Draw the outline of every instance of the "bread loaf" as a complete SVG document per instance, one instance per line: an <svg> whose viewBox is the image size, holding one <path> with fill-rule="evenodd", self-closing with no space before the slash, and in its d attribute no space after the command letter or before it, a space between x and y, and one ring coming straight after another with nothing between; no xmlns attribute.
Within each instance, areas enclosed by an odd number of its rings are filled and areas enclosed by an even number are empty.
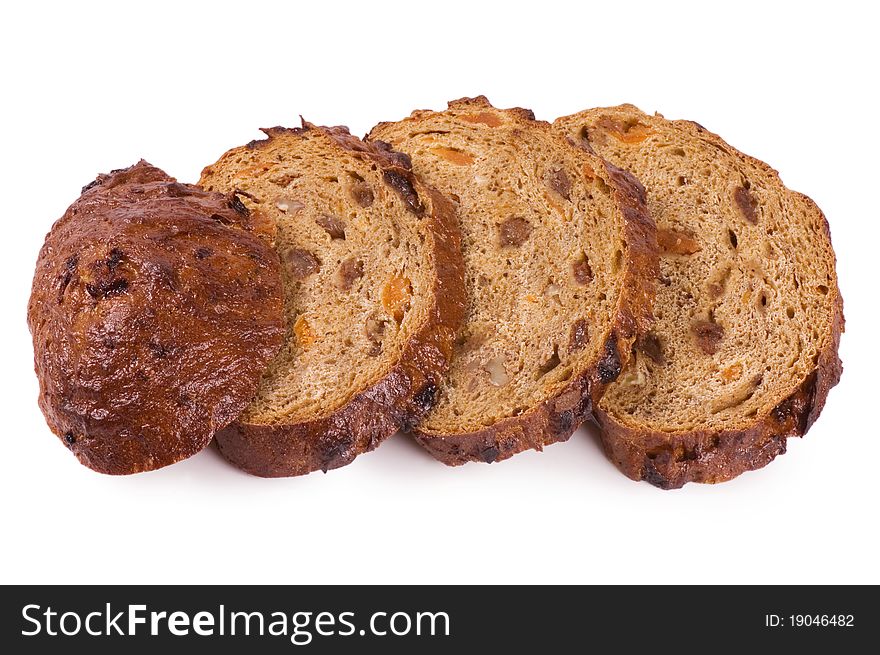
<svg viewBox="0 0 880 655"><path fill-rule="evenodd" d="M437 405L416 428L416 439L438 459L452 465L470 461L497 462L525 449L536 449L568 438L590 411L592 401L617 376L637 335L646 328L656 277L656 243L653 224L645 208L643 190L634 178L577 146L523 109L498 110L483 97L450 102L447 111L418 111L400 122L379 124L367 138L388 143L411 156L415 172L456 202L462 226L468 300L466 324L457 342L450 373L441 386Z"/></svg>
<svg viewBox="0 0 880 655"><path fill-rule="evenodd" d="M258 396L237 421L216 436L221 453L244 470L260 476L287 476L340 467L369 450L400 428L413 424L434 404L463 312L464 294L459 232L452 203L413 175L407 157L352 137L345 128L324 128L305 123L301 129L266 129L267 138L230 151L204 170L200 183L207 189L238 193L247 208L278 226L277 246L283 269L287 334L284 347L262 380Z"/></svg>
<svg viewBox="0 0 880 655"><path fill-rule="evenodd" d="M596 414L608 454L628 476L665 488L679 487L688 481L719 482L764 465L786 449L786 437L803 435L818 416L828 393L842 374L837 349L844 322L828 225L821 211L809 198L786 188L773 168L741 153L696 123L646 115L630 104L618 107L590 110L556 120L556 128L614 163L633 172L646 185L649 207L657 222L661 259L654 328L635 344L630 362L599 404Z"/></svg>
<svg viewBox="0 0 880 655"><path fill-rule="evenodd" d="M283 307L279 261L271 245L271 227L256 220L234 196L211 193L177 182L158 169L142 161L132 167L99 177L52 227L39 254L28 310L28 323L33 336L36 372L40 383L39 404L51 429L82 463L102 473L125 474L156 469L190 456L207 446L217 429L225 427L252 400L264 369L280 347L283 334Z"/></svg>

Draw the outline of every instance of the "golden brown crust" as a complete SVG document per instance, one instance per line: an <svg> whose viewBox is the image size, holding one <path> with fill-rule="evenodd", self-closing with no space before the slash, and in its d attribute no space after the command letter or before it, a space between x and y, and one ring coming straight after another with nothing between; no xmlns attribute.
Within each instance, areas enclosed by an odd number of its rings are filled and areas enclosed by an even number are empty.
<svg viewBox="0 0 880 655"><path fill-rule="evenodd" d="M804 435L819 415L825 403L830 389L838 383L842 372L842 365L838 355L840 336L844 329L843 303L835 275L830 290L835 296L829 343L817 356L814 368L789 395L765 415L757 417L749 428L722 431L708 430L694 430L681 432L664 432L624 425L597 405L594 411L594 419L601 429L601 438L608 457L631 479L647 481L662 489L676 489L689 482L714 483L729 480L747 471L761 468L786 451L786 438ZM778 181L778 173L767 164L735 149L718 136L694 121L667 121L675 128L697 135L723 152L746 160ZM830 231L826 217L809 197L791 191L816 209L822 219L826 237L830 244ZM575 115L560 119L563 129L569 131ZM614 109L643 113L632 105L622 105Z"/></svg>
<svg viewBox="0 0 880 655"><path fill-rule="evenodd" d="M421 183L412 172L408 158L379 143L366 143L352 136L343 127L323 128L304 122L304 127L293 130L278 127L265 131L269 139L250 143L249 148L261 147L281 130L301 134L309 130L320 130L344 150L377 163L383 170L386 183L400 195L408 209L420 216L425 228L425 247L429 249L436 273L432 291L432 304L422 325L413 331L395 365L367 388L359 392L328 416L287 425L270 426L235 422L216 435L218 447L225 457L248 473L265 477L302 475L317 470L325 471L348 464L358 455L371 450L399 429L406 429L423 416L434 404L438 386L448 366L455 338L464 316L465 298L463 265L457 217L450 201L433 189Z"/></svg>
<svg viewBox="0 0 880 655"><path fill-rule="evenodd" d="M84 465L107 474L126 474L158 468L186 458L208 445L214 433L235 418L254 396L263 371L280 346L283 337L282 292L278 258L273 249L252 232L259 228L234 196L226 197L177 182L143 160L132 167L99 177L53 226L39 255L27 317L34 341L35 367L40 383L39 404L51 429Z"/></svg>
<svg viewBox="0 0 880 655"><path fill-rule="evenodd" d="M589 153L604 165L607 180L621 208L625 223L625 246L622 289L617 305L615 322L604 338L604 356L579 375L575 375L562 391L516 416L506 418L477 431L458 434L435 434L416 428L413 432L415 439L437 459L448 465L458 465L473 461L489 463L506 459L519 452L530 449L542 450L544 446L567 440L584 420L589 417L592 406L601 396L606 386L618 376L629 355L632 342L648 328L651 318L658 267L658 250L655 225L648 211L643 187L632 175L601 160ZM524 130L545 122L537 121L530 110L519 108L501 110L495 109L483 95L475 98L464 98L447 103L450 109L485 109L504 114L521 123ZM414 111L408 120L418 120L434 113L427 110ZM571 144L583 148L581 144Z"/></svg>

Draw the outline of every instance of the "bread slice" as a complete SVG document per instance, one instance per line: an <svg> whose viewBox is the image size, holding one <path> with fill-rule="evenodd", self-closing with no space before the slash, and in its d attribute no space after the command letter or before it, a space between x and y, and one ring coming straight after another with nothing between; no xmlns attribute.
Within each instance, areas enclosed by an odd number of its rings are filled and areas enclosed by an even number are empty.
<svg viewBox="0 0 880 655"><path fill-rule="evenodd" d="M204 170L199 184L208 189L237 193L246 207L273 220L278 227L277 247L282 262L287 330L286 343L262 380L258 395L237 421L215 437L222 454L246 471L261 476L289 476L339 467L377 446L386 437L417 420L433 404L463 313L464 295L460 237L452 203L414 177L407 157L352 137L344 127L322 128L305 122L300 129L275 128L264 130L268 138L231 150Z"/></svg>
<svg viewBox="0 0 880 655"><path fill-rule="evenodd" d="M436 406L417 427L415 438L437 458L450 466L470 461L497 462L525 449L536 449L568 438L590 411L592 397L617 376L635 337L648 321L656 271L656 243L653 223L645 210L643 190L635 179L565 139L524 109L498 110L482 97L451 102L446 112L417 111L401 122L380 124L370 132L369 140L387 142L411 155L415 172L457 202L461 222L469 304L465 328L456 344L455 357Z"/></svg>
<svg viewBox="0 0 880 655"><path fill-rule="evenodd" d="M105 474L128 474L151 470L177 462L204 449L217 431L234 419L254 397L261 375L281 346L283 334L283 299L279 260L271 245L271 229L248 212L236 199L180 183L143 160L132 167L97 177L52 227L39 254L28 310L28 323L33 336L35 367L40 384L39 404L52 431L83 464Z"/></svg>
<svg viewBox="0 0 880 655"><path fill-rule="evenodd" d="M842 370L837 351L844 322L827 219L814 203L804 195L788 190L771 167L743 154L696 123L646 115L630 104L612 108L594 109L556 120L555 126L561 133L580 140L615 164L633 172L646 185L649 206L658 226L661 259L655 327L636 345L628 366L603 398L596 413L607 453L628 476L665 488L679 487L688 481L719 482L763 466L785 450L787 436L802 436L816 419Z"/></svg>

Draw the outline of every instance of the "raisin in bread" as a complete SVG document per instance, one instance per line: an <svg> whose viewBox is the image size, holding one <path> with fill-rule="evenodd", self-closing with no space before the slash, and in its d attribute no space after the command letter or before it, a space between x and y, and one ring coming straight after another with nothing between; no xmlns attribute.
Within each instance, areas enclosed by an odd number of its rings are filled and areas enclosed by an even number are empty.
<svg viewBox="0 0 880 655"><path fill-rule="evenodd" d="M270 239L269 226L259 223L236 199L182 184L143 161L132 167L99 177L51 228L38 258L28 310L28 323L33 336L36 372L40 383L39 404L51 429L85 466L107 474L127 474L159 468L195 454L210 442L215 432L235 418L253 398L263 371L281 346L283 334L283 299L278 256L262 237Z"/></svg>
<svg viewBox="0 0 880 655"><path fill-rule="evenodd" d="M411 156L415 172L455 201L461 222L469 304L465 328L456 343L455 356L437 404L416 429L416 439L438 459L453 466L468 461L496 462L517 453L567 439L590 412L592 399L617 376L635 337L647 324L656 274L656 243L653 224L645 209L642 186L632 177L570 142L524 109L498 110L481 97L450 102L446 112L417 111L401 122L380 124L370 132L369 140L387 142Z"/></svg>
<svg viewBox="0 0 880 655"><path fill-rule="evenodd" d="M842 371L837 351L844 320L828 225L821 211L807 196L788 190L770 166L744 155L696 123L646 115L631 105L593 110L556 120L560 132L582 141L600 155L633 172L647 186L648 204L658 225L661 260L655 327L636 344L630 363L599 404L596 414L607 453L628 476L665 488L679 487L688 481L719 482L765 465L786 449L786 437L803 435L815 420Z"/></svg>
<svg viewBox="0 0 880 655"><path fill-rule="evenodd" d="M377 446L386 437L417 420L433 404L463 314L464 298L460 237L452 204L439 193L421 183L413 174L406 156L352 137L344 127L324 128L305 123L298 129L275 128L264 130L268 138L231 150L203 172L200 183L207 189L235 192L252 212L270 218L278 227L277 247L282 262L287 330L286 344L263 378L258 395L237 421L217 435L218 447L228 459L250 473L262 476L288 476L339 467Z"/></svg>

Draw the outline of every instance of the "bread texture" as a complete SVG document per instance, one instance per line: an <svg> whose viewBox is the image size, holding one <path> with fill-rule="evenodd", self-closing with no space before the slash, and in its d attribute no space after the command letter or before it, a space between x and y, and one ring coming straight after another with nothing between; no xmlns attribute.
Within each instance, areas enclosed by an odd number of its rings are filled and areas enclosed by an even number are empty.
<svg viewBox="0 0 880 655"><path fill-rule="evenodd" d="M237 421L216 435L219 448L228 459L249 473L268 477L297 475L340 467L373 448L391 434L416 422L434 403L464 311L463 267L456 216L451 202L413 175L408 158L387 148L361 142L342 127L324 128L304 122L301 129L264 129L267 138L231 150L203 172L200 184L207 189L238 193L250 210L271 220L278 228L277 248L282 261L287 333L284 347L263 378L258 395Z"/></svg>
<svg viewBox="0 0 880 655"><path fill-rule="evenodd" d="M838 382L842 369L837 352L844 321L828 224L822 212L808 197L785 188L775 169L740 152L698 124L648 115L630 105L586 111L556 120L555 128L616 164L633 172L646 186L650 210L657 222L661 256L655 327L635 344L629 363L598 405L596 416L608 456L629 476L669 490L690 482L720 482L765 465L785 451L787 437L804 435L823 408L829 389Z"/></svg>
<svg viewBox="0 0 880 655"><path fill-rule="evenodd" d="M39 254L28 309L28 322L33 338L36 371L40 385L39 404L52 431L88 467L106 474L126 474L151 470L177 462L203 449L253 398L263 371L283 343L283 303L279 260L267 241L272 235L232 196L224 196L179 183L143 160L132 167L97 177L52 227Z"/></svg>
<svg viewBox="0 0 880 655"><path fill-rule="evenodd" d="M566 440L590 412L593 401L618 374L637 335L647 329L656 275L656 242L653 223L646 210L642 188L634 178L573 143L523 109L497 110L483 97L451 101L446 111L417 111L402 121L377 125L367 140L387 143L411 156L415 172L456 202L461 222L468 302L465 325L456 344L451 370L441 386L437 405L413 431L418 442L443 463L455 465L469 461L496 462L523 451Z"/></svg>

